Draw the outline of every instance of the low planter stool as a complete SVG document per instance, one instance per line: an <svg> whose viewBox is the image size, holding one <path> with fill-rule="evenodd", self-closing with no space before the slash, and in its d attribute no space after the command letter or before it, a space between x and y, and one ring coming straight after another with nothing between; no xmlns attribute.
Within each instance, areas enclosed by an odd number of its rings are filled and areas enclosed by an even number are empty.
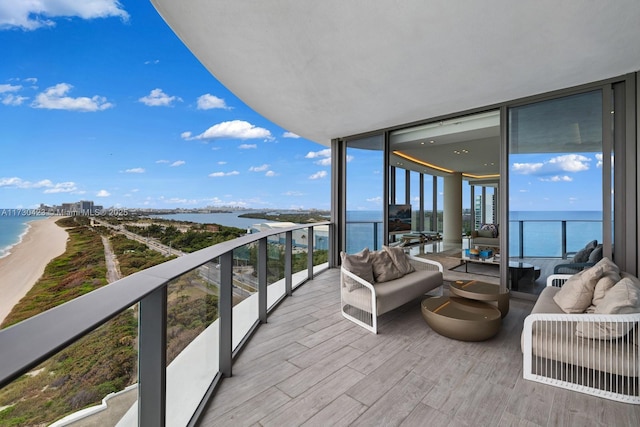
<svg viewBox="0 0 640 427"><path fill-rule="evenodd" d="M499 331L501 323L501 312L495 306L482 302L453 296L449 297L441 296L424 299L421 303L422 314L427 323L433 330L442 335L451 338L464 341L483 341L496 335Z"/></svg>

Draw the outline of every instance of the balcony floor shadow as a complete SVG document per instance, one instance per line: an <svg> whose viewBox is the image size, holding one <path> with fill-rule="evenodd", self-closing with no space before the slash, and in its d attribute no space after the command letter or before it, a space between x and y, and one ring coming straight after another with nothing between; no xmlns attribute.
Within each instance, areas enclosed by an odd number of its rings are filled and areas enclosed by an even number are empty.
<svg viewBox="0 0 640 427"><path fill-rule="evenodd" d="M640 425L640 411L634 406L524 380L522 376L522 358L520 339L524 319L533 307L533 301L512 299L510 310L498 335L485 342L461 342L438 335L424 322L417 299L381 317L378 335L373 334L343 318L340 313L339 270L331 268L299 288L269 315L268 322L259 328L235 362L232 377L224 379L200 422L200 426L322 426L333 425L471 426Z"/></svg>

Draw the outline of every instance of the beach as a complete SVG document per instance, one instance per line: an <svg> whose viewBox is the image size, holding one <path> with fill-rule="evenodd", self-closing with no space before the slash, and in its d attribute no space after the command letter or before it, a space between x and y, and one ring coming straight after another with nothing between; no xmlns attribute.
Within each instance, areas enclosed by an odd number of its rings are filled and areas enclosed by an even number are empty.
<svg viewBox="0 0 640 427"><path fill-rule="evenodd" d="M64 253L69 233L54 223L61 217L51 217L46 219L31 221L29 230L23 238L22 242L12 248L9 256L0 259L0 324L12 309L27 293L42 275L47 264L56 257Z"/></svg>

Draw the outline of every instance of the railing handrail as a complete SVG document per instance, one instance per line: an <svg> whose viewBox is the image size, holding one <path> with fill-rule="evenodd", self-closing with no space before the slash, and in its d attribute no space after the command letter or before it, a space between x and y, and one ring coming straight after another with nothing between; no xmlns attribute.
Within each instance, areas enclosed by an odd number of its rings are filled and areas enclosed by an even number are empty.
<svg viewBox="0 0 640 427"><path fill-rule="evenodd" d="M182 275L240 247L273 236L296 230L331 225L330 221L288 227L246 235L232 240L220 243L146 269L126 277L13 325L0 331L0 388L5 386L51 356L84 336L123 311L139 302L147 296L164 287L173 279Z"/></svg>

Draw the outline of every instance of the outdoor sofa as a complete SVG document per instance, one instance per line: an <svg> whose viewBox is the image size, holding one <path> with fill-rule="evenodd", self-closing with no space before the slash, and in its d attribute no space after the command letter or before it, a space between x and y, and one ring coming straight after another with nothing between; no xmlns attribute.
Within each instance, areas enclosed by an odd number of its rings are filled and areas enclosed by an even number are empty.
<svg viewBox="0 0 640 427"><path fill-rule="evenodd" d="M349 255L341 253L342 262L340 279L341 301L341 312L344 317L376 334L378 326L378 317L432 291L440 288L439 294L442 295L443 277L443 267L439 262L407 255L401 247L390 247L384 246L382 250L371 252L367 248L356 254Z"/></svg>
<svg viewBox="0 0 640 427"><path fill-rule="evenodd" d="M525 319L522 337L523 365L523 375L526 379L627 403L640 404L640 350L639 346L640 304L640 281L637 277L619 270L617 266L606 257L593 266L574 275L550 275L547 280L547 287L542 291L529 316Z"/></svg>
<svg viewBox="0 0 640 427"><path fill-rule="evenodd" d="M499 248L500 244L499 231L498 225L494 224L482 224L480 228L476 230L471 231L470 240L470 248L481 247L492 247Z"/></svg>

